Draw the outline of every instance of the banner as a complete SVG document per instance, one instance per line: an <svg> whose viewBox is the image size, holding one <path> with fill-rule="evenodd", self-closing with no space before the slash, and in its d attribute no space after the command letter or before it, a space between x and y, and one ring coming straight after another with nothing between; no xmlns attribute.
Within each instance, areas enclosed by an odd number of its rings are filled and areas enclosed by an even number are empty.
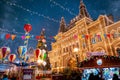
<svg viewBox="0 0 120 80"><path fill-rule="evenodd" d="M87 52L87 57L96 56L101 56L105 55L105 52Z"/></svg>

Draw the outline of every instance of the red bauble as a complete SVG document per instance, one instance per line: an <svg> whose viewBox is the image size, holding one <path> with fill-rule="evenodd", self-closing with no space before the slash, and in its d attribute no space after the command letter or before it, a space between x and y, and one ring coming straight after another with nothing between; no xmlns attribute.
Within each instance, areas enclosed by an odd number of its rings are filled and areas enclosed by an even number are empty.
<svg viewBox="0 0 120 80"><path fill-rule="evenodd" d="M36 49L35 51L35 55L37 59L38 59L41 54L41 50L40 49Z"/></svg>
<svg viewBox="0 0 120 80"><path fill-rule="evenodd" d="M12 62L16 59L16 55L14 54L10 54L8 57L9 61Z"/></svg>
<svg viewBox="0 0 120 80"><path fill-rule="evenodd" d="M24 25L24 29L26 32L30 32L32 29L32 28L31 24L26 24Z"/></svg>

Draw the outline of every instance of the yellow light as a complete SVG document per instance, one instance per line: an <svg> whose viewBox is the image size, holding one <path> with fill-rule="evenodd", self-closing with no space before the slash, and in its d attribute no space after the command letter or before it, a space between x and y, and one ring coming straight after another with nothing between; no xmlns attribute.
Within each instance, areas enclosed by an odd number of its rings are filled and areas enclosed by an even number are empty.
<svg viewBox="0 0 120 80"><path fill-rule="evenodd" d="M39 64L43 62L40 58L39 60L37 60L38 65Z"/></svg>
<svg viewBox="0 0 120 80"><path fill-rule="evenodd" d="M79 49L78 48L74 48L74 52L78 52Z"/></svg>

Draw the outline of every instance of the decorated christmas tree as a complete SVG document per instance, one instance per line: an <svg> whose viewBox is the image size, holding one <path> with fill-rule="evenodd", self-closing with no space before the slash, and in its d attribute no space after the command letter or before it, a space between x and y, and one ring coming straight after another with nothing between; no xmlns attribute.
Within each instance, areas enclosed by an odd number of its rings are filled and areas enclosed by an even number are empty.
<svg viewBox="0 0 120 80"><path fill-rule="evenodd" d="M48 55L47 45L46 40L45 33L45 29L42 29L42 30L39 37L38 42L36 49L36 53L41 53L36 55L38 55L38 59L41 63L39 67L40 68L43 70L50 70L51 69L50 64L49 58Z"/></svg>

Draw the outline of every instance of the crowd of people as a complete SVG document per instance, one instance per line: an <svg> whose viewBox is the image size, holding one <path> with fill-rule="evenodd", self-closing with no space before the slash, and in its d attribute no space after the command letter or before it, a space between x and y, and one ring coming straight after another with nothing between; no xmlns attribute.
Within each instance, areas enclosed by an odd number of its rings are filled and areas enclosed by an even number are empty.
<svg viewBox="0 0 120 80"><path fill-rule="evenodd" d="M0 76L0 80L19 80L18 77L14 76L16 75L10 76L9 76L5 74L1 75ZM64 78L66 77L62 78L63 79L62 80L82 80L81 77L82 76L74 73L72 75L67 78L68 77ZM93 75L95 74L91 73L88 79L89 80L106 80L103 78L98 74L99 75ZM113 74L113 76L112 80L120 80L117 74ZM56 79L55 78L55 76L53 80L57 80L61 80L61 77L60 79L60 77L56 77ZM40 79L35 79L38 80ZM36 76L36 78L37 78L37 77Z"/></svg>
<svg viewBox="0 0 120 80"><path fill-rule="evenodd" d="M106 80L98 75L100 74L97 75L93 75L95 74L91 73L88 80ZM112 80L120 80L120 79L119 79L117 74L113 74L113 76Z"/></svg>
<svg viewBox="0 0 120 80"><path fill-rule="evenodd" d="M18 77L14 75L10 76L6 75L8 74L4 74L0 76L0 80L20 80L17 78Z"/></svg>

